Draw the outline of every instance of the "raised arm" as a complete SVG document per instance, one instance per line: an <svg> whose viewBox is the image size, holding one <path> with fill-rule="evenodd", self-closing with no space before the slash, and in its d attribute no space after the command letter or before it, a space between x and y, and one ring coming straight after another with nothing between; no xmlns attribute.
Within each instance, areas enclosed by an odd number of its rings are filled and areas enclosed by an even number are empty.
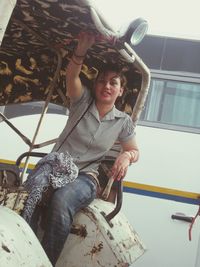
<svg viewBox="0 0 200 267"><path fill-rule="evenodd" d="M95 40L95 38L93 34L84 32L80 33L78 43L76 48L67 67L66 76L66 80L67 90L66 94L71 98L69 99L76 99L80 97L82 95L83 89L79 75L80 75L81 70L84 59L89 48L94 44Z"/></svg>

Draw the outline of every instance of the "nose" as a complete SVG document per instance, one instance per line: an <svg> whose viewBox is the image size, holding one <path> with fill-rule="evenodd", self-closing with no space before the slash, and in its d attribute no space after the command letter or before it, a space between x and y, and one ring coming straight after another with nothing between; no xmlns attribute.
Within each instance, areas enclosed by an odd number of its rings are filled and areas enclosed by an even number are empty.
<svg viewBox="0 0 200 267"><path fill-rule="evenodd" d="M104 83L104 87L109 89L110 87L110 82L109 81L105 81Z"/></svg>

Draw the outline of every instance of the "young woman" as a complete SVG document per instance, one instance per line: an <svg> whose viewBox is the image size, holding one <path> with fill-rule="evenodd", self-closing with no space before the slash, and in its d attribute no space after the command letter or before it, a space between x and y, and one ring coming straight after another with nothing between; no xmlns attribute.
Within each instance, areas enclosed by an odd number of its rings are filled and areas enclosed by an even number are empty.
<svg viewBox="0 0 200 267"><path fill-rule="evenodd" d="M99 164L105 154L112 147L116 140L120 141L122 151L116 159L111 171L111 175L118 180L123 179L126 174L128 166L132 163L137 161L139 153L135 138L134 128L131 117L115 108L115 102L118 97L122 95L126 84L126 79L122 72L116 66L110 65L105 66L104 70L99 73L92 92L83 86L79 77L82 65L87 52L95 42L95 37L87 33L81 33L77 46L68 65L66 74L67 94L70 99L70 112L67 124L60 136L58 141L54 147L52 152L64 153L68 152L72 157L74 162L79 170L78 176L74 181L54 190L52 194L48 209L47 227L44 234L42 244L49 258L54 266L61 252L72 225L73 217L80 209L85 207L93 201L96 195L98 184L98 170Z"/></svg>

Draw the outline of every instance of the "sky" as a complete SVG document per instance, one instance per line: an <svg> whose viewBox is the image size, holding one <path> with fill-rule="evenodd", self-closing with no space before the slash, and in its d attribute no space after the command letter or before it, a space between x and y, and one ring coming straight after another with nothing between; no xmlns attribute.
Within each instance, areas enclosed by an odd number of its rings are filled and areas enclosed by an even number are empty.
<svg viewBox="0 0 200 267"><path fill-rule="evenodd" d="M200 40L200 0L137 0L93 0L97 6L105 16L109 24L115 29L119 29L121 25L125 24L129 22L135 18L142 17L148 21L148 30L147 34L153 34L158 35L192 39L196 40Z"/></svg>
<svg viewBox="0 0 200 267"><path fill-rule="evenodd" d="M136 18L142 17L148 21L148 26L149 26L147 34L153 34L158 35L192 39L196 40L200 40L200 0L133 0L89 0L94 2L104 15L111 26L116 30L120 29L120 25L126 24ZM3 4L4 1L5 3L9 0L0 0ZM0 14L1 20L2 20L4 14ZM3 33L0 28L0 38ZM16 0L10 0L10 2L14 2Z"/></svg>

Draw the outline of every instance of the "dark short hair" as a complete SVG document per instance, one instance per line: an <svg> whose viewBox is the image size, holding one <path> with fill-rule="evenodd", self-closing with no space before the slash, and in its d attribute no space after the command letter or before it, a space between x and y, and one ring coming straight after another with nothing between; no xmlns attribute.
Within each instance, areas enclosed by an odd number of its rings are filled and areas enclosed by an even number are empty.
<svg viewBox="0 0 200 267"><path fill-rule="evenodd" d="M100 68L97 76L96 79L97 80L101 74L105 75L106 74L109 72L114 72L118 75L120 79L121 85L124 88L126 88L127 83L127 79L124 72L123 68L117 65L117 64L112 63L108 63L106 64L105 64Z"/></svg>

